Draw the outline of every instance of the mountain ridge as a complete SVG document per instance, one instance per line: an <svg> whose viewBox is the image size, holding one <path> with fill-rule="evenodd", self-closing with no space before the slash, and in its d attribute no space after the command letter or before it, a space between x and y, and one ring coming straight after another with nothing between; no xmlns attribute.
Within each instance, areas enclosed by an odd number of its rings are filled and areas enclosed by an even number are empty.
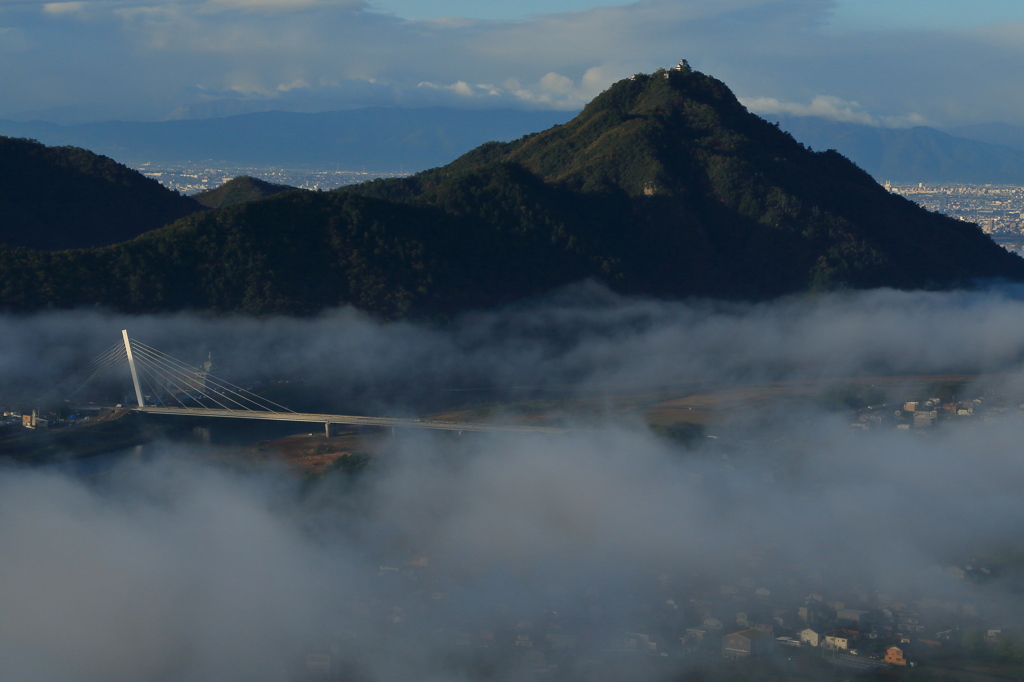
<svg viewBox="0 0 1024 682"><path fill-rule="evenodd" d="M74 147L47 147L33 140L0 137L0 242L10 245L51 250L102 246L127 240L204 208L196 202L175 192L107 157Z"/></svg>
<svg viewBox="0 0 1024 682"><path fill-rule="evenodd" d="M295 191L193 215L124 243L97 249L49 254L0 247L0 304L14 310L101 305L128 312L192 309L259 314L313 314L329 306L350 305L387 317L447 317L469 310L507 304L585 279L598 280L620 293L673 298L698 297L757 300L801 292L874 287L933 288L969 286L980 279L1024 280L1024 260L1003 250L975 226L929 212L879 186L868 174L835 151L816 152L743 107L724 83L682 65L675 70L636 75L607 89L572 120L510 142L485 143L447 165L404 178L374 181L329 192Z"/></svg>

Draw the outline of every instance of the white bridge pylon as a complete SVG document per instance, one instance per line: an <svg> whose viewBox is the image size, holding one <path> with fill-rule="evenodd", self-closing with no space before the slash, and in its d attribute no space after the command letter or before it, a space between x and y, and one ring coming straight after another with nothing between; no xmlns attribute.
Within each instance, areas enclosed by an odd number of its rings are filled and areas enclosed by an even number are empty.
<svg viewBox="0 0 1024 682"><path fill-rule="evenodd" d="M118 360L126 359L130 369L138 406L133 410L141 413L315 423L323 423L328 437L336 434L338 426L370 426L388 428L409 428L453 431L564 434L566 429L548 427L367 416L299 413L212 375L208 364L203 368L194 367L129 337L126 330L122 330L123 346L112 354ZM147 404L147 394L151 402L159 404Z"/></svg>

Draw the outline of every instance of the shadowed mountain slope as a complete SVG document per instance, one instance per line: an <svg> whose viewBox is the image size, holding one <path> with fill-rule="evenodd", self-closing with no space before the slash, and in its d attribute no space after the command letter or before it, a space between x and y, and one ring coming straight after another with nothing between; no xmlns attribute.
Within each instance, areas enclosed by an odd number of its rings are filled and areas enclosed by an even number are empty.
<svg viewBox="0 0 1024 682"><path fill-rule="evenodd" d="M30 140L0 137L0 243L49 250L107 245L127 240L201 209L201 205L108 158L75 147L48 147Z"/></svg>
<svg viewBox="0 0 1024 682"><path fill-rule="evenodd" d="M270 182L248 176L239 176L213 189L196 194L192 198L204 206L210 208L221 208L260 199L283 192L295 189L289 186Z"/></svg>

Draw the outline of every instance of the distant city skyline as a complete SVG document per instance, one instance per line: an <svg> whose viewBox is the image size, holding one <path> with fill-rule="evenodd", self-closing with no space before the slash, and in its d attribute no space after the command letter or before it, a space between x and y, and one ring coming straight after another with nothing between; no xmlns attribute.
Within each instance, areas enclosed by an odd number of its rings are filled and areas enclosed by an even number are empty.
<svg viewBox="0 0 1024 682"><path fill-rule="evenodd" d="M1011 0L899 0L647 0L619 4L572 0L479 3L460 0L81 0L66 1L0 0L0 117L71 122L114 119L135 120L204 117L263 110L319 111L377 105L577 109L618 79L672 65L680 58L727 83L750 108L759 112L816 115L883 126L924 125L946 126L995 121L1023 125L1024 4Z"/></svg>

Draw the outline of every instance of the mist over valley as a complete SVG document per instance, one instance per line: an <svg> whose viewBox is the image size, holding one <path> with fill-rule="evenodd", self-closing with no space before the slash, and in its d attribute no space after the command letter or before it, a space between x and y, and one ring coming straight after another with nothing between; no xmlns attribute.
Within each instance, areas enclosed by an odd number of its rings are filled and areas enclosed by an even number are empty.
<svg viewBox="0 0 1024 682"><path fill-rule="evenodd" d="M973 666L1020 666L1013 644L1023 598L1017 533L1024 519L1019 500L1024 300L1016 288L943 293L879 291L788 298L765 304L660 301L619 295L589 283L515 306L462 316L447 326L376 319L347 307L306 318L53 312L1 318L0 394L41 392L111 344L122 327L177 357L216 360L218 372L243 386L294 380L312 403L364 408L364 413L423 416L449 409L484 409L484 419L522 418L524 409L572 429L562 436L398 433L363 434L364 443L319 476L300 475L254 443L246 447L159 442L92 477L9 463L0 477L0 536L4 542L3 676L7 679L89 680L148 679L527 679L555 675L571 679L846 678L850 673L809 647L731 663L721 655L723 635L764 626L774 637L843 627L861 633L853 646L867 660L895 642L920 661L920 675ZM891 416L907 400L981 401L976 411L901 430ZM709 394L722 402L694 439L664 427L689 422L685 403L666 421L667 402ZM863 412L889 415L885 424L859 420ZM857 397L897 404L870 410ZM465 399L467 389L487 389L487 399ZM768 400L751 398L770 387L784 387ZM367 460L353 470L343 464L353 456Z"/></svg>
<svg viewBox="0 0 1024 682"><path fill-rule="evenodd" d="M1021 553L1024 409L1024 260L1002 249L976 225L933 213L887 190L835 150L815 151L745 108L726 85L682 62L618 81L567 122L508 142L484 143L442 167L325 192L297 190L241 177L193 200L89 151L5 138L0 198L0 403L6 413L0 444L0 678L17 682L517 680L999 680L1024 678L1024 557ZM321 421L268 425L201 412L229 393L251 395ZM135 383L121 359L123 329L147 360L177 367L178 385L156 375ZM393 418L384 429L340 421L341 416ZM72 397L60 394L66 378L97 377ZM164 416L132 408L166 406L173 398L182 409Z"/></svg>

